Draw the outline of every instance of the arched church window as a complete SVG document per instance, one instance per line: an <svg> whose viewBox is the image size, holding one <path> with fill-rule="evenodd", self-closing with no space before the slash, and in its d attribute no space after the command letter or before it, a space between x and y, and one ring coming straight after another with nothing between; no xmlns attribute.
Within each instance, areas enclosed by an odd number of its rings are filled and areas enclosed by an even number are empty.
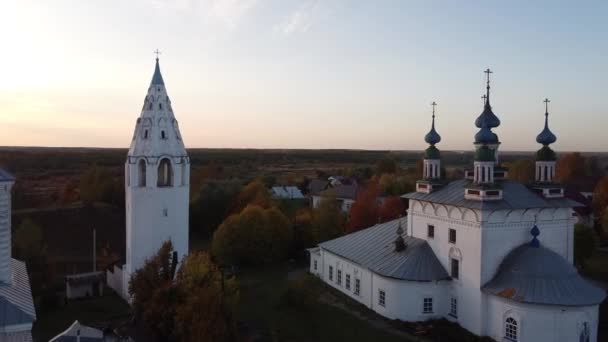
<svg viewBox="0 0 608 342"><path fill-rule="evenodd" d="M505 338L511 341L518 341L518 325L517 321L513 318L512 317L508 317L505 321Z"/></svg>
<svg viewBox="0 0 608 342"><path fill-rule="evenodd" d="M147 109L152 110L153 108L153 103L150 103L149 106L149 108Z"/></svg>
<svg viewBox="0 0 608 342"><path fill-rule="evenodd" d="M164 130L162 131L161 132L161 139L166 139L166 137L167 139L166 134Z"/></svg>
<svg viewBox="0 0 608 342"><path fill-rule="evenodd" d="M162 110L162 103L159 103L159 109Z"/></svg>
<svg viewBox="0 0 608 342"><path fill-rule="evenodd" d="M148 129L144 130L144 139L147 139L148 137L148 130L146 130Z"/></svg>
<svg viewBox="0 0 608 342"><path fill-rule="evenodd" d="M166 159L162 159L158 167L158 177L157 186L160 187L167 187L172 186L173 178L173 173L170 161L169 160L169 159L164 158Z"/></svg>
<svg viewBox="0 0 608 342"><path fill-rule="evenodd" d="M143 187L147 186L146 185L146 164L144 160L143 159L139 161L138 166L138 186Z"/></svg>

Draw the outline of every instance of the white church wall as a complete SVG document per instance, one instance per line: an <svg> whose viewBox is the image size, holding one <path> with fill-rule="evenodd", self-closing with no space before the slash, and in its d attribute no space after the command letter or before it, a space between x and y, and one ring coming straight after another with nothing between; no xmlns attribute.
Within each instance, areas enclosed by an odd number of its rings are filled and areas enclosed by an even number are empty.
<svg viewBox="0 0 608 342"><path fill-rule="evenodd" d="M454 296L461 305L458 305L458 322L465 328L476 334L481 333L483 316L482 309L483 302L482 295L479 290L481 286L481 233L479 220L481 213L475 210L428 203L411 200L408 211L408 234L426 240L445 269L451 274L451 259L453 258L459 261L459 277L451 281L449 297ZM456 232L456 243L449 242L449 230L453 228ZM428 225L434 226L434 237L428 237ZM449 304L450 298L444 300Z"/></svg>
<svg viewBox="0 0 608 342"><path fill-rule="evenodd" d="M483 213L484 220L482 233L483 237L482 249L482 266L481 283L484 284L492 279L505 256L515 248L531 240L530 229L536 224L540 230L539 239L542 245L556 252L572 263L573 229L575 219L571 214L571 210L567 208L554 209L554 208L539 210L515 210L509 211L505 210Z"/></svg>
<svg viewBox="0 0 608 342"><path fill-rule="evenodd" d="M0 182L0 236L2 237L0 240L0 281L6 284L10 284L12 281L12 275L11 244L11 189L13 185L12 180L7 182Z"/></svg>
<svg viewBox="0 0 608 342"><path fill-rule="evenodd" d="M188 253L189 186L157 187L155 182L153 186L131 188L127 193L126 201L127 209L127 278L136 269L142 266L145 260L156 253L164 241L171 240L175 249L178 253L179 260Z"/></svg>
<svg viewBox="0 0 608 342"><path fill-rule="evenodd" d="M545 341L560 342L583 341L578 339L586 321L588 325L589 341L597 341L598 306L575 307L525 304L509 301L505 299L493 296L488 296L488 310L486 334L497 341L505 341L505 322L508 317L516 318L518 329L518 342L528 342Z"/></svg>
<svg viewBox="0 0 608 342"><path fill-rule="evenodd" d="M447 307L449 289L450 287L449 281L429 282L416 282L400 280L384 277L377 274L373 274L372 291L372 309L376 312L385 317L392 319L398 319L404 321L422 321L439 318L447 315L448 305ZM424 298L432 298L432 311L427 313L423 311ZM380 289L385 292L385 306L380 305L379 300Z"/></svg>
<svg viewBox="0 0 608 342"><path fill-rule="evenodd" d="M325 250L321 250L319 265L323 265L321 278L326 283L383 316L392 319L399 319L405 321L421 321L446 316L449 309L449 281L431 282L413 282L384 277L374 273L367 269ZM433 298L433 313L423 313L423 304L424 298ZM379 304L379 290L385 291L385 306ZM359 295L355 293L355 280L360 279L360 288ZM346 275L351 277L349 290L346 284ZM338 270L341 271L341 282L338 284ZM333 270L332 280L329 276L330 265Z"/></svg>
<svg viewBox="0 0 608 342"><path fill-rule="evenodd" d="M372 308L372 274L368 269L336 255L328 251L321 249L321 256L322 274L321 279L329 285L337 289L357 301L365 305L369 308ZM360 281L359 295L355 293L355 287L356 279ZM351 279L350 284L350 289L346 289L346 275L350 275ZM341 284L338 283L338 269L342 274ZM329 272L330 266L333 271L333 275L330 280Z"/></svg>

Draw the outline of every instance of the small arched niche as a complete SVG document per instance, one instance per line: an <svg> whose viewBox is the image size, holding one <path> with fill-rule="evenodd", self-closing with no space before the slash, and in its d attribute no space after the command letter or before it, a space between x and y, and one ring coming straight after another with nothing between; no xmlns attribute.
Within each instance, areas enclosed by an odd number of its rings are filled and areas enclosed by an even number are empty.
<svg viewBox="0 0 608 342"><path fill-rule="evenodd" d="M146 163L143 159L138 162L138 179L137 183L139 187L145 187L146 185Z"/></svg>
<svg viewBox="0 0 608 342"><path fill-rule="evenodd" d="M157 187L169 187L173 185L173 172L171 163L168 158L163 158L158 166L158 174Z"/></svg>

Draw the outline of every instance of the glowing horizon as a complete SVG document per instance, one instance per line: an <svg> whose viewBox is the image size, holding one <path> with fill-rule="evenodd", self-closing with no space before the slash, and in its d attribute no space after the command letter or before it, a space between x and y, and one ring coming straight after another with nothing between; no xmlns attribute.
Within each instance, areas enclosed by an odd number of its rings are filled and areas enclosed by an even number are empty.
<svg viewBox="0 0 608 342"><path fill-rule="evenodd" d="M543 127L544 97L550 98L550 127L557 136L556 151L606 152L607 105L601 101L608 69L602 58L608 54L608 46L604 45L608 24L601 18L608 8L603 2L582 6L566 2L550 6L515 3L507 9L499 4L483 7L473 4L423 6L389 1L380 3L333 1L136 0L127 2L27 1L9 3L0 16L0 26L7 52L0 56L0 121L4 129L0 139L0 146L111 147L127 148L154 68L154 50L159 47L162 72L187 148L224 148L418 150L425 148L423 137L430 128L431 101L437 101L437 129L443 138L438 147L443 150L471 150L475 131L473 121L481 111L485 67L493 68L492 106L503 123L496 130L504 151L531 151L540 148L534 139Z"/></svg>

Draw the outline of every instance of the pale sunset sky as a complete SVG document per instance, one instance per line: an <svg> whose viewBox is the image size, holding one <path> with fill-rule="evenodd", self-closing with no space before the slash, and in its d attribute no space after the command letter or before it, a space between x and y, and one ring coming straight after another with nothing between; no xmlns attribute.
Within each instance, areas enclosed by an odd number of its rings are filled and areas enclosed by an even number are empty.
<svg viewBox="0 0 608 342"><path fill-rule="evenodd" d="M544 97L550 98L550 125L557 138L556 151L607 151L608 141L608 1L464 1L272 0L52 0L3 1L0 17L0 60L0 146L51 146L128 147L153 72L155 48L161 49L160 66L187 147L328 148L412 150L425 148L423 137L430 127L430 102L437 101L437 129L443 138L439 149L472 149L475 119L481 111L485 68L492 68L492 106L503 123L495 132L500 136L503 150L538 150L535 137L543 127Z"/></svg>

